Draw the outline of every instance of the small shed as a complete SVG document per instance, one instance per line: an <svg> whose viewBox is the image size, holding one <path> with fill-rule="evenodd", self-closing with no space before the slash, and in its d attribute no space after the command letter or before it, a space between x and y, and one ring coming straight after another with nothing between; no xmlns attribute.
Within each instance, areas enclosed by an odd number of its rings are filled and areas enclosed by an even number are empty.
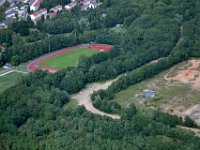
<svg viewBox="0 0 200 150"><path fill-rule="evenodd" d="M147 89L148 90L144 90L144 97L146 98L150 98L155 97L155 92L151 90Z"/></svg>

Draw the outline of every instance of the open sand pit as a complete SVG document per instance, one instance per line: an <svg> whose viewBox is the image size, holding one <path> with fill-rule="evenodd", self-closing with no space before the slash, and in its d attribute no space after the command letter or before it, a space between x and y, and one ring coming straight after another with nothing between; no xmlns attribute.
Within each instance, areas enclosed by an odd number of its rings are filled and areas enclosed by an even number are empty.
<svg viewBox="0 0 200 150"><path fill-rule="evenodd" d="M175 115L181 116L184 117L188 116L192 119L199 125L200 125L200 104L198 104L191 106L188 108L184 106L183 106L180 104L175 103L173 106L173 104L169 105L171 104L163 104L161 107L161 109L165 112Z"/></svg>
<svg viewBox="0 0 200 150"><path fill-rule="evenodd" d="M181 69L177 71L175 76L171 77L167 77L173 72L171 71L175 71L172 69L166 74L164 78L169 81L178 81L182 83L189 84L196 90L199 90L200 92L200 68L199 70L200 66L200 60L190 60L183 66L182 66L178 69Z"/></svg>

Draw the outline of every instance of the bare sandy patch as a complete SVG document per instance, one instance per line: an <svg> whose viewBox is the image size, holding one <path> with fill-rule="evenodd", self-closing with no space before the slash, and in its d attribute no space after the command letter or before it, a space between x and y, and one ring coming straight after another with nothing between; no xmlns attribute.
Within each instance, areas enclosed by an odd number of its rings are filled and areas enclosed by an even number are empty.
<svg viewBox="0 0 200 150"><path fill-rule="evenodd" d="M168 77L171 72L175 70L174 69L173 67L164 77L167 81L178 81L182 83L189 84L191 84L194 90L199 90L200 92L200 73L199 69L200 65L200 60L190 60L183 66L179 67L180 70L177 71L176 75L172 77ZM183 69L184 68L186 69Z"/></svg>
<svg viewBox="0 0 200 150"><path fill-rule="evenodd" d="M102 90L100 89L104 90L108 88L115 80L118 80L116 79L114 80L107 81L104 83L95 83L91 84L88 86L83 90L73 96L74 99L78 100L78 104L81 106L84 106L86 109L87 110L95 114L99 114L98 115L111 117L113 119L120 119L120 116L119 115L109 114L101 111L95 108L93 105L90 97L93 92L95 91Z"/></svg>

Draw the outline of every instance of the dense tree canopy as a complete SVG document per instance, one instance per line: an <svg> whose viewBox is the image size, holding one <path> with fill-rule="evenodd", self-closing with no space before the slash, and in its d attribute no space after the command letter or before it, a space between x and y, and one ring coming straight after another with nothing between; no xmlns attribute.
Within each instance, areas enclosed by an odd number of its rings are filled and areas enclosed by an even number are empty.
<svg viewBox="0 0 200 150"><path fill-rule="evenodd" d="M66 68L54 74L48 74L47 72L37 71L26 76L19 80L17 84L4 92L0 96L0 149L38 149L90 149L161 150L175 150L186 149L199 150L200 144L200 140L195 135L177 128L176 125L197 126L188 118L184 121L178 117L156 111L145 113L138 110L136 106L132 105L125 109L118 104L119 103L108 101L113 98L114 94L128 87L151 77L182 61L186 60L191 57L200 57L200 52L199 48L200 44L200 14L199 10L200 2L195 0L188 1L186 0L162 0L158 1L152 0L103 0L103 4L95 10L86 12L78 12L70 14L62 14L54 20L42 21L35 31L38 38L32 38L33 30L29 30L29 35L24 36L17 26L16 33L13 32L14 27L1 32L6 39L0 37L1 44L7 43L6 52L3 53L2 62L14 61L18 60L25 62L48 52L48 39L44 32L51 33L49 37L51 45L52 51L62 48L83 43L91 42L112 44L115 47L107 53L100 53L88 58L82 57L77 67ZM63 106L72 100L68 94L73 94L81 90L88 83L110 79L116 77L124 72L127 75L122 76L107 89L95 92L92 97L95 106L107 112L116 112L121 114L122 120L116 120L91 114L82 107L72 109L64 109ZM162 57L166 57L155 63L148 63ZM62 25L69 22L67 29ZM87 27L81 30L80 26ZM55 32L50 30L56 28ZM16 38L20 38L17 42Z"/></svg>

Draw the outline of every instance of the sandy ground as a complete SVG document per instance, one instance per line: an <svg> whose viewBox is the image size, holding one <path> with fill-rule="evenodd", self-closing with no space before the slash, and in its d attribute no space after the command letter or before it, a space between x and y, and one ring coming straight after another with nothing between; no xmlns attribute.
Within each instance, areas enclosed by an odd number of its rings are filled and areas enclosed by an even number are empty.
<svg viewBox="0 0 200 150"><path fill-rule="evenodd" d="M200 91L200 60L190 60L183 66L179 67L179 68L175 76L171 77L168 77L171 72L174 71L174 68L173 68L164 76L165 80L170 81L177 81L181 83L187 84L193 88L195 90L196 90ZM196 104L191 106L188 108L185 107L180 104L181 103L176 102L172 104L163 104L161 107L161 109L172 114L174 114L182 116L188 116L193 119L196 123L200 125L200 104Z"/></svg>
<svg viewBox="0 0 200 150"><path fill-rule="evenodd" d="M178 70L177 74L173 77L168 77L169 75L174 69L173 68L163 77L168 81L178 81L182 83L189 84L195 89L193 90L199 90L200 92L200 68L199 70L200 66L200 60L192 60L188 61L186 65L180 70ZM183 69L184 68L186 69Z"/></svg>
<svg viewBox="0 0 200 150"><path fill-rule="evenodd" d="M88 86L83 90L73 96L74 99L78 100L78 104L81 106L84 106L86 109L87 110L95 114L99 114L98 115L111 117L113 119L120 119L120 116L118 115L110 114L103 112L99 110L94 107L90 98L91 94L95 91L97 91L101 89L103 89L103 90L108 88L115 80L118 80L116 79L114 80L107 81L104 83L95 83L91 84Z"/></svg>

